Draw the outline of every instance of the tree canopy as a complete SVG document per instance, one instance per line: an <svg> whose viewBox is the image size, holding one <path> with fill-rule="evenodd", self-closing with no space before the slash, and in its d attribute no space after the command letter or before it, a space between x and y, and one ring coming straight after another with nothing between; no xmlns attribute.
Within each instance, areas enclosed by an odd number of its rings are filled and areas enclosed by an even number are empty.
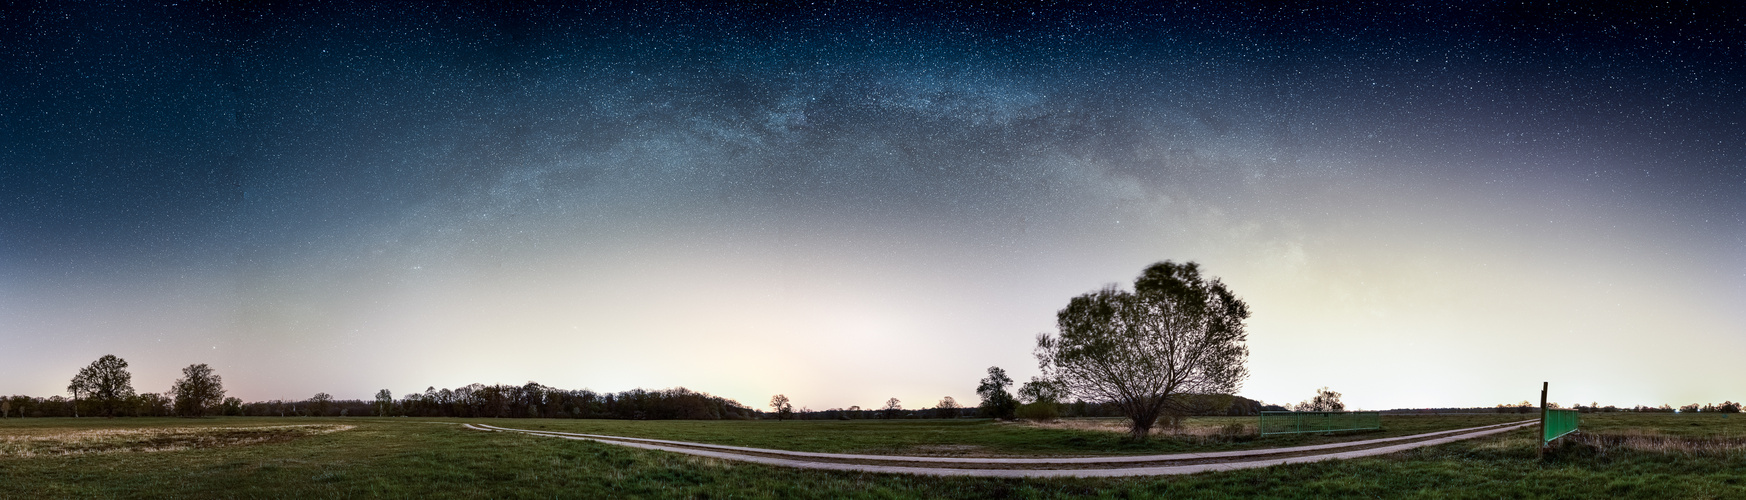
<svg viewBox="0 0 1746 500"><path fill-rule="evenodd" d="M111 355L105 355L79 371L70 384L69 389L77 398L81 395L100 408L105 417L114 417L119 407L135 394L131 384L131 374L126 370L128 363L121 358Z"/></svg>
<svg viewBox="0 0 1746 500"><path fill-rule="evenodd" d="M1345 411L1345 406L1341 400L1342 395L1338 392L1332 391L1325 387L1318 389L1316 394L1312 399L1302 402L1295 406L1294 411L1336 412Z"/></svg>
<svg viewBox="0 0 1746 500"><path fill-rule="evenodd" d="M988 376L981 380L976 392L982 399L980 406L981 410L989 416L1000 419L1013 419L1019 403L1007 389L1014 381L1007 375L1004 370L998 367L990 367L987 372Z"/></svg>
<svg viewBox="0 0 1746 500"><path fill-rule="evenodd" d="M183 377L175 381L169 392L173 396L175 413L180 416L197 417L204 416L209 408L216 408L222 404L224 397L224 391L221 378L207 364L192 364L182 370Z"/></svg>
<svg viewBox="0 0 1746 500"><path fill-rule="evenodd" d="M789 398L782 394L778 394L772 397L770 404L776 414L779 421L791 416L793 411L792 405Z"/></svg>
<svg viewBox="0 0 1746 500"><path fill-rule="evenodd" d="M1244 320L1251 315L1247 305L1216 278L1202 277L1198 264L1163 261L1147 267L1135 281L1132 293L1111 286L1073 298L1057 314L1058 335L1039 334L1035 353L1045 374L1068 394L1089 400L1113 402L1131 421L1130 435L1135 439L1144 439L1158 418L1170 411L1186 411L1177 394L1233 394L1247 376Z"/></svg>

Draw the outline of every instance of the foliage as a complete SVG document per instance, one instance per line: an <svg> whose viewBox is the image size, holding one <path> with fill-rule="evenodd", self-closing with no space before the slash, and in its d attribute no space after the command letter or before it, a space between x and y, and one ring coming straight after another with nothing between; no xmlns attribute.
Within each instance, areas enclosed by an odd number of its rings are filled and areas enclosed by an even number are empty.
<svg viewBox="0 0 1746 500"><path fill-rule="evenodd" d="M1316 394L1312 399L1301 402L1294 407L1294 411L1307 412L1334 412L1345 411L1345 406L1341 400L1341 393L1332 391L1325 387L1317 389Z"/></svg>
<svg viewBox="0 0 1746 500"><path fill-rule="evenodd" d="M1050 421L1057 420L1060 416L1059 404L1051 402L1035 402L1031 403L1023 404L1014 412L1017 418L1035 421Z"/></svg>
<svg viewBox="0 0 1746 500"><path fill-rule="evenodd" d="M1093 401L1107 401L1116 404L1131 421L1131 438L1143 441L1156 420L1167 412L1187 413L1172 396L1184 393L1207 394L1233 394L1247 374L1244 322L1250 315L1247 305L1216 278L1202 278L1197 264L1166 261L1148 266L1135 281L1133 292L1119 290L1112 286L1073 298L1057 315L1058 336L1038 335L1036 354L1047 377L1061 384L1068 394Z"/></svg>
<svg viewBox="0 0 1746 500"><path fill-rule="evenodd" d="M320 392L309 399L311 412L314 416L327 416L330 408L333 408L333 397L325 392Z"/></svg>
<svg viewBox="0 0 1746 500"><path fill-rule="evenodd" d="M381 416L389 416L393 408L393 399L391 391L387 389L381 389L375 396L375 405L376 415Z"/></svg>
<svg viewBox="0 0 1746 500"><path fill-rule="evenodd" d="M243 416L242 409L243 403L241 399L234 397L225 397L221 404L221 414L227 416Z"/></svg>
<svg viewBox="0 0 1746 500"><path fill-rule="evenodd" d="M771 398L770 406L774 409L779 421L791 417L793 413L793 409L791 404L789 398L781 394L777 394Z"/></svg>
<svg viewBox="0 0 1746 500"><path fill-rule="evenodd" d="M945 396L937 403L935 408L936 418L958 418L962 407L952 396Z"/></svg>
<svg viewBox="0 0 1746 500"><path fill-rule="evenodd" d="M743 419L753 418L758 412L733 400L681 388L652 391L636 389L615 393L598 393L588 390L565 390L531 382L521 386L473 384L453 389L427 388L425 392L406 394L399 402L404 415L426 417L564 418L589 418L651 420L674 419L700 420ZM268 403L265 409L269 411L273 408Z"/></svg>
<svg viewBox="0 0 1746 500"><path fill-rule="evenodd" d="M168 393L172 395L176 415L187 417L201 417L206 415L208 409L218 406L222 403L225 392L222 386L222 379L207 364L192 364L182 370L184 376L176 381Z"/></svg>
<svg viewBox="0 0 1746 500"><path fill-rule="evenodd" d="M990 367L987 372L988 376L981 380L976 391L982 400L980 406L984 416L1000 419L1012 419L1019 403L1007 389L1014 381L1007 376L1004 370L998 367Z"/></svg>
<svg viewBox="0 0 1746 500"><path fill-rule="evenodd" d="M76 399L81 395L99 406L106 417L114 417L121 406L130 398L134 396L134 390L131 384L131 374L126 370L128 363L124 360L113 355L105 355L79 371L69 386L69 391L73 393Z"/></svg>
<svg viewBox="0 0 1746 500"><path fill-rule="evenodd" d="M1059 384L1050 380L1038 377L1032 377L1031 381L1027 382L1021 386L1017 395L1019 399L1027 403L1060 403L1066 396L1064 388Z"/></svg>
<svg viewBox="0 0 1746 500"><path fill-rule="evenodd" d="M902 409L901 403L898 398L893 397L888 400L882 410L885 419L890 419L896 418Z"/></svg>

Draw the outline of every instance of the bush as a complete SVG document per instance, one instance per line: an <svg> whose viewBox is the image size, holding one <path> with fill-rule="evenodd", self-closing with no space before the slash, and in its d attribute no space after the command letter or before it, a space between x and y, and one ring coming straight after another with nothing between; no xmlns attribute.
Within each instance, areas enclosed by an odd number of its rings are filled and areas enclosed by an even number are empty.
<svg viewBox="0 0 1746 500"><path fill-rule="evenodd" d="M1020 405L1016 411L1017 418L1035 421L1053 421L1059 418L1060 412L1056 403L1040 402Z"/></svg>

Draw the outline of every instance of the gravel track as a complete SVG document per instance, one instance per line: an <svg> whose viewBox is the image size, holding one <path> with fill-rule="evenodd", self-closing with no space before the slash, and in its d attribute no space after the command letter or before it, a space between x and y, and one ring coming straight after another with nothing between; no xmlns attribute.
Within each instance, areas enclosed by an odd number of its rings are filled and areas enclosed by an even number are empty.
<svg viewBox="0 0 1746 500"><path fill-rule="evenodd" d="M641 438L507 428L482 424L464 424L466 428L483 431L512 432L538 436L599 442L637 448L672 452L712 458L800 468L862 472L954 476L1008 477L1110 477L1171 475L1265 467L1276 465L1373 456L1496 434L1534 425L1537 421L1518 422L1371 440L1293 447L1220 452L1106 457L999 458L868 455L803 452ZM1313 453L1324 450L1346 450L1337 452Z"/></svg>

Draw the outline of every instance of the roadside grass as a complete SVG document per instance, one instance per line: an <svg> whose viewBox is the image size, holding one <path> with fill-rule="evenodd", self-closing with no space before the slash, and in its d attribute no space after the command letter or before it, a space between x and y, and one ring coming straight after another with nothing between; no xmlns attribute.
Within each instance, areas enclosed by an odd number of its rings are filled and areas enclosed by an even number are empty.
<svg viewBox="0 0 1746 500"><path fill-rule="evenodd" d="M1542 461L1536 458L1532 429L1378 457L1184 476L1116 479L995 479L868 474L791 469L702 458L588 442L465 430L451 423L425 423L418 419L325 418L227 418L197 420L151 419L39 419L0 421L0 435L150 427L227 427L326 424L351 425L352 429L270 443L147 453L115 453L0 458L0 498L133 497L233 498L237 497L628 498L1052 498L1072 497L1301 498L1357 497L1402 498L1497 498L1501 497L1746 498L1746 457L1694 455L1619 449L1599 457L1573 441ZM612 422L614 430L715 436L744 431L760 436L748 444L796 442L789 434L859 433L860 446L889 446L910 441L876 435L924 430L929 423L950 424L946 435L999 444L1039 429L971 421L852 422L814 428L787 425L797 422L735 422L744 426L691 428L680 422ZM1585 432L1633 429L1699 438L1741 432L1737 423L1657 415L1618 417L1584 415ZM466 421L520 427L577 423L573 421L476 419ZM1434 425L1436 417L1401 417L1426 419L1383 424L1401 427ZM751 430L766 424L774 431Z"/></svg>

